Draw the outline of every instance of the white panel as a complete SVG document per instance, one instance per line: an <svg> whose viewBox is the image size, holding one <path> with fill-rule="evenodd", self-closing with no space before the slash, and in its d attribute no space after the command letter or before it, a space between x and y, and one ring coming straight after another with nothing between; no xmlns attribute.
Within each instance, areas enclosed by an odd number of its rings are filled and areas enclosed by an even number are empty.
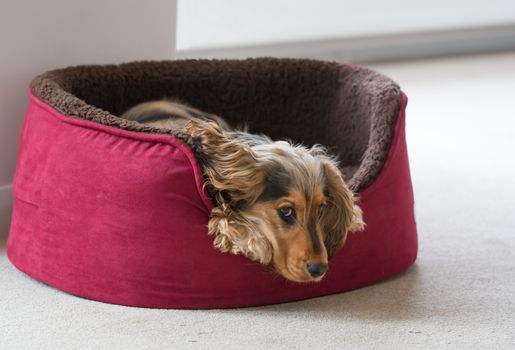
<svg viewBox="0 0 515 350"><path fill-rule="evenodd" d="M455 29L471 27L515 23L515 1L511 0L387 0L262 0L258 1L224 0L179 0L178 8L177 49L242 46L301 40L343 38L357 36L432 30L439 29Z"/></svg>

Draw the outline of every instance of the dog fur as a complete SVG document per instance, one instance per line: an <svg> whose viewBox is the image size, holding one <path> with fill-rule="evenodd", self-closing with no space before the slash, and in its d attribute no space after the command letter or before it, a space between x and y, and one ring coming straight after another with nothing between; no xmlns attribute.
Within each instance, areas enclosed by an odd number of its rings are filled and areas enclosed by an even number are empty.
<svg viewBox="0 0 515 350"><path fill-rule="evenodd" d="M322 146L316 145L310 148L284 141L273 141L267 137L233 129L220 117L208 114L178 102L164 100L147 102L135 106L123 114L123 118L158 127L184 132L200 142L206 159L203 163L204 182L216 205L211 214L208 226L209 234L214 235L214 245L219 251L242 254L250 259L273 267L279 274L292 281L320 281L328 269L328 262L334 254L344 243L349 232L362 230L364 225L360 209L356 204L356 198L344 181L335 159L329 155Z"/></svg>

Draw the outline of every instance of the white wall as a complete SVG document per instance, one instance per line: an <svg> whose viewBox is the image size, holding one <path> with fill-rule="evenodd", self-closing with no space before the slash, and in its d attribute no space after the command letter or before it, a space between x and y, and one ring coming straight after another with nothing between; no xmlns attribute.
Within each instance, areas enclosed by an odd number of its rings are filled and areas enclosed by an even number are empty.
<svg viewBox="0 0 515 350"><path fill-rule="evenodd" d="M433 0L429 1L415 0L267 0L254 1L228 0L179 0L178 5L177 50L205 48L243 46L316 39L333 39L359 36L420 31L429 31L437 29L454 29L515 23L515 0Z"/></svg>
<svg viewBox="0 0 515 350"><path fill-rule="evenodd" d="M50 69L79 64L108 63L147 59L172 59L175 48L175 32L176 0L153 0L151 6L146 2L135 0L93 0L83 1L61 0L1 0L0 13L0 236L6 229L8 224L11 190L10 184L14 173L17 150L18 134L26 107L26 94L29 83L33 77Z"/></svg>

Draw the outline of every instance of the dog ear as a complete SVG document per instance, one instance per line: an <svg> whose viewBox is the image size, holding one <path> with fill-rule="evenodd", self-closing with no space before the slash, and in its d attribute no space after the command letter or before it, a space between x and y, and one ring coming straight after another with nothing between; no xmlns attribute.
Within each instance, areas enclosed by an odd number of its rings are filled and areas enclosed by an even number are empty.
<svg viewBox="0 0 515 350"><path fill-rule="evenodd" d="M245 207L254 201L258 196L266 177L266 172L259 166L256 155L248 145L232 138L216 123L197 120L192 120L185 128L186 133L201 142L201 150L206 158L203 167L205 185L216 202L216 206L212 211L210 220L208 224L209 234L215 236L214 245L218 250L235 254L242 254L252 260L267 264L272 260L272 249L269 242L261 232L257 223L244 214Z"/></svg>
<svg viewBox="0 0 515 350"><path fill-rule="evenodd" d="M324 210L322 216L322 225L324 232L324 241L328 254L331 259L336 250L342 246L345 242L348 232L359 231L363 230L364 226L361 209L356 204L356 199L351 190L347 187L337 166L333 160L324 157L323 164L325 180L327 201L327 206Z"/></svg>
<svg viewBox="0 0 515 350"><path fill-rule="evenodd" d="M257 261L263 264L269 264L272 259L273 250L269 241L259 229L259 224L253 221L240 212L223 211L219 206L212 211L212 215L208 225L209 234L215 236L213 246L223 252L230 252L234 254L241 254L254 261Z"/></svg>
<svg viewBox="0 0 515 350"><path fill-rule="evenodd" d="M206 158L203 165L203 170L205 179L205 183L219 205L232 207L239 206L250 200L256 199L256 193L265 179L266 174L258 169L256 156L250 147L246 144L236 139L231 138L229 134L221 129L217 123L197 120L191 120L186 127L186 133L198 140L200 140L202 152Z"/></svg>

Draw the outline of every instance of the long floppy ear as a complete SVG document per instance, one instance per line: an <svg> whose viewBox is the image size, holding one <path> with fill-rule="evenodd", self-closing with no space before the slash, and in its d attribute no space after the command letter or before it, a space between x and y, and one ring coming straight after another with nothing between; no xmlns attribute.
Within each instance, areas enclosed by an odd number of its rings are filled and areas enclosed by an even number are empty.
<svg viewBox="0 0 515 350"><path fill-rule="evenodd" d="M261 231L258 223L252 220L251 217L239 212L233 211L223 211L219 206L212 211L212 215L208 225L209 234L215 236L213 244L215 248L223 252L230 252L233 254L241 254L252 260L257 261L263 264L268 264L271 262L273 249L269 241Z"/></svg>
<svg viewBox="0 0 515 350"><path fill-rule="evenodd" d="M265 173L257 170L257 157L248 145L238 140L231 138L229 134L221 129L217 123L197 120L191 120L185 128L187 134L200 141L202 150L206 158L203 165L205 185L212 188L210 189L219 205L228 205L234 208L235 206L244 204L243 202L256 198L257 192L260 184L264 183Z"/></svg>
<svg viewBox="0 0 515 350"><path fill-rule="evenodd" d="M203 167L205 185L215 200L217 206L213 209L208 226L210 234L215 236L214 246L222 252L231 252L235 254L242 254L253 260L266 264L270 262L272 254L272 249L268 241L259 229L259 225L244 214L245 207L253 202L258 196L266 177L266 172L260 168L255 154L248 145L232 138L215 123L197 120L192 120L185 128L186 133L201 142L202 151L206 157Z"/></svg>
<svg viewBox="0 0 515 350"><path fill-rule="evenodd" d="M356 204L356 198L350 189L346 185L338 168L336 163L331 159L324 157L323 164L326 188L326 195L328 199L327 207L324 210L322 217L322 224L325 236L324 241L328 254L331 259L336 250L342 246L345 242L348 232L359 231L363 230L364 226L361 209Z"/></svg>

